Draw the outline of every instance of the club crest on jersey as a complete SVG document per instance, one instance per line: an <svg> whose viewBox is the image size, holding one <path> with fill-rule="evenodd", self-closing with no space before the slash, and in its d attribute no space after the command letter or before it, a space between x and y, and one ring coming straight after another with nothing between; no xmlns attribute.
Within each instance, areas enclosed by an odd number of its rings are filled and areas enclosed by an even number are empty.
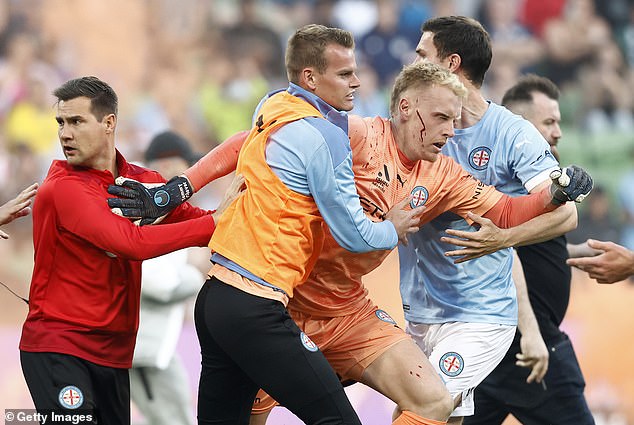
<svg viewBox="0 0 634 425"><path fill-rule="evenodd" d="M381 321L396 325L396 323L386 311L380 309L375 312L375 314L379 320L380 319Z"/></svg>
<svg viewBox="0 0 634 425"><path fill-rule="evenodd" d="M463 371L464 367L464 362L462 357L458 353L454 352L447 352L440 357L439 363L439 367L442 372L447 376L454 377L458 375Z"/></svg>
<svg viewBox="0 0 634 425"><path fill-rule="evenodd" d="M491 150L490 148L483 146L479 146L474 149L470 152L468 160L471 167L475 169L480 171L486 169L490 160Z"/></svg>
<svg viewBox="0 0 634 425"><path fill-rule="evenodd" d="M422 186L417 186L411 191L412 199L410 202L410 206L412 209L418 207L425 205L428 199L429 194L427 189Z"/></svg>
<svg viewBox="0 0 634 425"><path fill-rule="evenodd" d="M83 404L84 398L83 394L80 389L75 386L70 385L65 387L60 391L58 396L58 400L61 406L67 409L77 409Z"/></svg>
<svg viewBox="0 0 634 425"><path fill-rule="evenodd" d="M302 344L307 350L312 352L316 352L318 349L317 345L308 337L308 335L301 331L300 336L300 340Z"/></svg>

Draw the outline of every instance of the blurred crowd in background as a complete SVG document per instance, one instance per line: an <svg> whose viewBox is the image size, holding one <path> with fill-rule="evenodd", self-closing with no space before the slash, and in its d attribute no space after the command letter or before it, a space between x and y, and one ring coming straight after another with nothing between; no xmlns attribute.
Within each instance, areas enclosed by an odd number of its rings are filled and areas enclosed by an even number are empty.
<svg viewBox="0 0 634 425"><path fill-rule="evenodd" d="M353 113L367 116L388 114L388 97L393 79L403 65L412 62L422 22L435 15L467 15L479 19L492 36L494 51L493 63L484 85L484 94L496 103L522 73L533 72L549 77L561 88L563 138L559 146L563 164L577 163L592 172L599 185L580 209L580 226L568 236L571 242L582 242L588 237L615 241L634 249L634 9L634 0L171 0L0 0L0 205L33 182L42 180L52 159L63 158L59 145L51 91L67 79L93 74L110 83L119 95L118 147L130 161L139 161L152 136L169 128L185 136L203 154L235 132L249 128L254 107L268 90L285 87L284 54L287 37L297 28L310 22L345 28L355 34L361 88L357 94ZM32 262L31 223L29 217L6 226L11 239L0 244L0 266L2 278L15 282L20 293L27 294ZM195 197L198 205L213 209L223 185Z"/></svg>
<svg viewBox="0 0 634 425"><path fill-rule="evenodd" d="M483 89L488 98L497 102L522 73L534 72L551 78L562 90L562 115L565 138L561 145L564 163L577 162L591 170L597 169L598 184L605 185L606 202L618 208L605 207L601 220L596 220L601 206L583 205L591 221L608 221L617 239L634 249L634 205L630 193L619 193L618 181L634 163L634 47L634 0L383 0L140 0L107 7L95 0L0 0L0 180L0 203L7 200L30 182L41 180L52 158L60 157L50 91L65 80L89 73L111 82L120 97L118 146L130 160L138 160L153 135L171 127L186 136L200 152L205 152L238 130L249 128L253 108L267 91L285 86L284 51L287 37L299 26L312 22L349 29L356 36L359 73L362 83L353 112L364 116L387 115L390 85L403 64L412 62L422 23L428 17L452 14L472 16L481 21L493 38L494 58Z"/></svg>

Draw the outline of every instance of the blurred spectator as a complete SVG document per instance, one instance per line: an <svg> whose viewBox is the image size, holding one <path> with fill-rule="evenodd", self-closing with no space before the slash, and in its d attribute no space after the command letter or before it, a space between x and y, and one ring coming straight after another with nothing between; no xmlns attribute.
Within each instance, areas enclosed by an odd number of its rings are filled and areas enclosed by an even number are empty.
<svg viewBox="0 0 634 425"><path fill-rule="evenodd" d="M41 59L40 44L37 36L28 32L22 32L10 37L7 48L7 56L0 59L0 119L4 119L12 107L27 96L29 83L35 79L41 82L46 82L47 92L62 80L58 72L51 66Z"/></svg>
<svg viewBox="0 0 634 425"><path fill-rule="evenodd" d="M573 244L578 244L583 243L588 239L611 240L619 240L620 226L618 222L618 218L612 214L611 204L609 195L605 188L599 185L595 185L591 194L586 201L587 201L580 209L577 228L567 234L568 241Z"/></svg>
<svg viewBox="0 0 634 425"><path fill-rule="evenodd" d="M131 159L140 159L153 134L174 127L201 151L207 151L225 135L250 126L251 112L261 96L287 79L283 72L272 79L261 67L264 62L282 69L284 41L289 32L309 22L352 28L359 46L362 36L379 22L375 0L251 0L252 19L268 33L278 34L277 53L271 54L266 48L253 53L252 47L276 44L257 40L244 49L217 41L226 27L242 32L242 3L231 0L163 0L133 3L118 0L99 6L99 2L28 0L0 0L0 182L0 203L7 200L28 183L41 180L50 161L42 159L45 136L53 122L44 127L38 120L54 102L45 98L52 87L77 74L103 75L130 91L119 107L127 112L118 129L121 150ZM568 83L562 89L564 121L569 122L571 108L578 113L576 124L601 132L627 128L634 84L634 0L513 0L492 11L508 18L515 2L519 10L519 23L541 41L545 24L554 19L553 27L569 29L554 37L548 53L559 61L556 70ZM428 16L455 14L486 18L478 13L497 0L418 0L393 0L402 32L419 34L421 22ZM0 280L22 282L26 293L33 260L30 217L7 224L12 237L0 247ZM504 58L504 38L494 39L494 60L483 89L489 99L496 101L515 80L517 64ZM357 93L355 113L371 115L379 114L382 90L369 69L359 60L362 87ZM622 205L633 202L634 171L623 178L618 198ZM623 238L611 239L634 247L634 206L630 207ZM223 186L196 200L208 209L217 205ZM601 172L611 167L609 155L586 155ZM572 19L573 11L585 3L594 3L595 13L582 12L586 19ZM47 155L61 156L61 151L53 144ZM614 47L615 41L624 54L621 59ZM571 62L562 61L562 56L574 56ZM596 38L612 42L588 43ZM591 45L591 54L579 47ZM496 31L492 25L486 25L493 36ZM41 94L41 109L35 106ZM523 51L522 46L508 55ZM562 16L567 1L567 16ZM502 33L516 34L514 29Z"/></svg>
<svg viewBox="0 0 634 425"><path fill-rule="evenodd" d="M413 54L420 35L418 31L413 35L405 32L399 24L399 13L398 2L390 0L376 0L378 19L376 25L357 41L357 47L367 64L376 71L380 85L385 86L391 83L404 64L413 62Z"/></svg>
<svg viewBox="0 0 634 425"><path fill-rule="evenodd" d="M208 133L213 135L213 140L222 141L237 132L251 127L252 119L252 114L259 101L267 92L269 88L267 81L259 70L258 62L252 56L244 55L233 60L227 55L220 51L209 52L206 62L206 78L202 81L196 91L196 99L205 121Z"/></svg>
<svg viewBox="0 0 634 425"><path fill-rule="evenodd" d="M613 241L620 240L620 243L630 250L634 250L634 167L622 177L617 190L617 195L622 211L624 218L624 226L621 233L621 237L612 239L605 237L597 237L601 240L611 240ZM629 154L634 164L634 147Z"/></svg>
<svg viewBox="0 0 634 425"><path fill-rule="evenodd" d="M197 293L204 281L202 273L188 261L188 255L196 248L188 248L144 261L142 267L141 299L139 324L132 368L130 372L130 396L150 425L194 425L192 398L184 364L176 352L176 348L185 318L186 301ZM200 155L195 155L186 139L171 131L166 131L155 136L145 152L145 161L148 167L158 171L164 178L169 179L180 174L199 159Z"/></svg>
<svg viewBox="0 0 634 425"><path fill-rule="evenodd" d="M614 33L617 34L621 32L623 28L629 21L629 10L632 4L631 0L611 0L607 1L603 0L594 0L596 12L606 20Z"/></svg>
<svg viewBox="0 0 634 425"><path fill-rule="evenodd" d="M13 9L12 4L14 3L9 0L0 0L0 57L3 57L7 55L7 47L11 38L17 33L26 31L28 26L28 17L20 13L16 13Z"/></svg>
<svg viewBox="0 0 634 425"><path fill-rule="evenodd" d="M312 22L314 23L323 25L331 27L334 26L334 7L337 0L315 0L314 5L314 9L312 14ZM299 25L295 25L298 27L302 24L300 22ZM299 3L305 3L300 0Z"/></svg>
<svg viewBox="0 0 634 425"><path fill-rule="evenodd" d="M283 43L278 33L272 28L259 20L261 14L258 8L262 6L255 0L238 0L239 11L238 18L234 24L223 30L225 44L223 48L227 53L230 61L236 62L245 57L249 57L255 60L257 69L262 73L265 78L271 81L286 81L284 68Z"/></svg>
<svg viewBox="0 0 634 425"><path fill-rule="evenodd" d="M376 116L389 117L389 96L379 83L377 74L374 68L368 66L360 62L357 74L362 83L355 93L354 109L350 113L364 117L372 117Z"/></svg>
<svg viewBox="0 0 634 425"><path fill-rule="evenodd" d="M198 74L193 58L198 52L190 48L183 52L155 55L147 65L146 72L147 76L130 106L131 126L131 139L125 145L121 144L119 149L130 158L141 158L143 152L150 142L151 136L171 128L177 128L194 146L207 147L204 139L206 131L202 116L202 109L196 101L194 94L196 89ZM122 125L122 130L128 130Z"/></svg>
<svg viewBox="0 0 634 425"><path fill-rule="evenodd" d="M166 45L172 45L176 42L185 45L190 45L202 35L210 17L217 7L213 2L194 0L180 0L176 2L172 0L154 0L148 3L148 20L147 27L148 33L152 35L150 40L154 45L151 50L156 52Z"/></svg>
<svg viewBox="0 0 634 425"><path fill-rule="evenodd" d="M628 80L628 71L623 58L622 52L613 40L608 40L593 56L589 62L580 66L578 76L580 95L582 100L581 125L594 134L617 132L630 133L634 128L634 119L632 115L632 107L634 103L634 94Z"/></svg>
<svg viewBox="0 0 634 425"><path fill-rule="evenodd" d="M517 82L521 74L520 70L516 63L509 58L506 58L495 61L495 66L491 66L490 70L486 75L482 90L485 94L487 99L499 104L500 104L505 92Z"/></svg>
<svg viewBox="0 0 634 425"><path fill-rule="evenodd" d="M41 182L46 169L41 160L33 151L29 146L22 144L13 146L7 150L7 161L0 168L0 181L3 182L1 192L0 202L6 201L11 195L16 193L33 182Z"/></svg>
<svg viewBox="0 0 634 425"><path fill-rule="evenodd" d="M334 5L333 12L334 19L333 26L344 28L352 33L357 41L375 26L378 19L378 11L374 0L337 0Z"/></svg>
<svg viewBox="0 0 634 425"><path fill-rule="evenodd" d="M544 24L543 37L547 54L545 74L564 90L574 83L577 77L577 72L582 65L586 65L595 60L600 51L612 42L612 35L606 21L596 14L593 0L567 0L562 15L551 19Z"/></svg>
<svg viewBox="0 0 634 425"><path fill-rule="evenodd" d="M534 34L540 38L543 34L544 26L549 20L561 17L565 5L567 0L523 0L520 14L521 18L520 21Z"/></svg>
<svg viewBox="0 0 634 425"><path fill-rule="evenodd" d="M421 24L433 16L434 10L433 5L429 1L411 0L401 0L394 3L401 3L399 15L399 26L408 36L414 38L416 43L420 37ZM469 0L473 3L477 3L478 0Z"/></svg>
<svg viewBox="0 0 634 425"><path fill-rule="evenodd" d="M634 2L631 2L626 15L628 19L627 23L625 23L622 31L620 34L619 39L624 52L625 57L627 64L630 68L634 67Z"/></svg>
<svg viewBox="0 0 634 425"><path fill-rule="evenodd" d="M5 129L7 144L11 147L25 145L33 152L40 155L52 153L53 149L57 147L57 125L55 119L55 114L51 106L50 95L44 82L36 78L29 78L25 87L25 95L8 113Z"/></svg>
<svg viewBox="0 0 634 425"><path fill-rule="evenodd" d="M544 57L544 48L540 40L532 35L530 31L519 22L519 12L520 0L484 0L481 5L480 20L490 34L494 53L492 67L496 66L499 61L508 64L514 64L519 69L519 73L525 73L533 70L535 66Z"/></svg>

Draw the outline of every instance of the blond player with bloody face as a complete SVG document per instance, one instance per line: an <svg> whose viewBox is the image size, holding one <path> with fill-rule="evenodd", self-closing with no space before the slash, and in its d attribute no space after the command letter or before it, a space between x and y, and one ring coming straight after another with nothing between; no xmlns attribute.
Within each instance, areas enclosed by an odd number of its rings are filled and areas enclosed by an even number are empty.
<svg viewBox="0 0 634 425"><path fill-rule="evenodd" d="M421 64L406 67L396 80L392 98L392 119L349 117L349 127L356 187L366 214L376 221L383 221L386 211L404 197L411 196L410 207L423 209L423 224L442 212L450 210L465 217L470 210L483 215L504 227L514 225L533 216L557 208L548 189L533 195L512 199L479 182L466 173L456 162L439 153L442 147L453 134L453 121L459 117L465 89L455 76L436 65ZM305 285L297 286L288 307L291 316L319 347L335 370L343 378L362 382L376 389L396 402L402 412L393 423L408 424L444 424L453 408L452 400L440 379L422 352L385 312L379 309L367 296L361 277L376 268L390 252L384 251L355 254L342 249L329 234L316 264ZM262 396L256 406L256 413L267 413L275 402ZM195 179L194 187L200 187L206 181ZM255 420L262 422L266 415L257 415Z"/></svg>
<svg viewBox="0 0 634 425"><path fill-rule="evenodd" d="M421 222L422 226L443 212L450 211L463 217L469 212L481 214L504 227L514 226L542 212L553 209L548 188L531 196L511 198L476 180L454 161L441 153L441 148L454 133L453 121L459 117L466 90L455 75L432 63L407 66L396 79L391 98L391 119L350 117L349 132L353 154L353 169L358 192L367 215L380 221L385 212L405 195L411 194L411 208L425 208ZM369 298L361 278L381 264L389 252L379 251L363 254L354 254L341 249L332 239L328 238L312 273L305 284L297 288L288 308L293 318L320 348L339 376L366 384L396 402L401 412L394 423L413 424L430 424L445 423L454 405L437 373L419 348L392 319ZM261 393L257 399L251 424L261 423L274 404L269 397Z"/></svg>

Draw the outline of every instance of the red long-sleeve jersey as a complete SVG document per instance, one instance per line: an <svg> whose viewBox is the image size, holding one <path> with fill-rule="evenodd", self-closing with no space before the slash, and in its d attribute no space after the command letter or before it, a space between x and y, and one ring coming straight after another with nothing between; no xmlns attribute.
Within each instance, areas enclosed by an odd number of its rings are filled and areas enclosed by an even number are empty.
<svg viewBox="0 0 634 425"><path fill-rule="evenodd" d="M33 225L35 261L30 290L29 312L23 327L20 349L29 352L55 352L73 355L103 366L122 368L131 367L138 322L141 279L141 261L189 246L206 246L215 227L211 213L184 203L171 213L161 225L138 227L125 218L112 214L107 204L107 186L114 183L114 177L110 172L71 166L65 161L54 161L35 199L33 210ZM121 155L117 154L118 175L144 182L165 182L158 173L127 163Z"/></svg>

